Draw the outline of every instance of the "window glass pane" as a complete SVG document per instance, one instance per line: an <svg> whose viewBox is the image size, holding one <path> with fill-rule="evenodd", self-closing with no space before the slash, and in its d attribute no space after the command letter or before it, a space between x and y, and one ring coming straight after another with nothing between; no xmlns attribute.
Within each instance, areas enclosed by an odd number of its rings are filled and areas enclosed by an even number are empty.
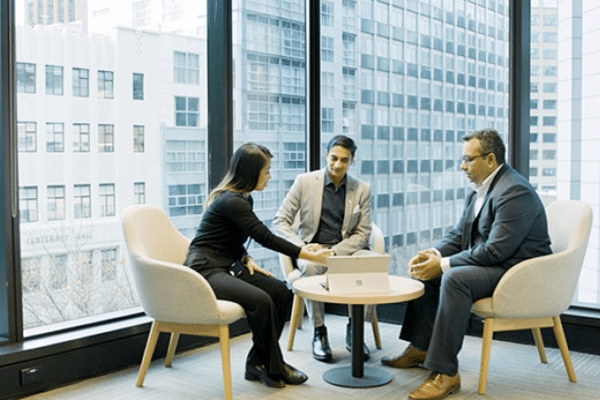
<svg viewBox="0 0 600 400"><path fill-rule="evenodd" d="M457 222L464 205L464 198L469 182L457 163L463 144L461 137L467 132L488 127L497 129L506 140L508 125L508 13L499 11L498 2L459 1L442 2L449 12L463 15L462 19L446 19L442 25L432 13L420 12L425 2L402 2L403 9L389 1L359 1L360 12L354 28L340 32L322 25L321 34L334 42L321 40L323 53L332 48L336 62L342 62L342 69L332 67L326 58L322 58L321 69L334 75L333 93L343 98L333 100L321 95L322 154L330 139L337 134L348 134L358 145L355 161L349 170L351 174L371 184L372 219L384 232L387 250L393 255L392 273L404 275L407 263L417 250L429 247ZM465 26L465 10L470 10L472 20L488 20L488 26L482 31ZM345 7L351 2L342 2L343 15L352 15L355 6ZM377 28L393 21L388 36ZM357 32L351 37L356 46L350 46L348 32ZM331 92L329 85L322 82L322 90Z"/></svg>
<svg viewBox="0 0 600 400"><path fill-rule="evenodd" d="M81 2L15 0L17 45L16 54L18 137L20 241L23 275L23 318L26 336L55 328L64 322L80 323L81 319L129 309L139 310L138 300L129 275L127 253L121 238L120 214L124 207L134 204L161 204L183 234L191 238L196 230L207 188L206 107L206 76L199 71L206 71L206 2L184 1L86 2L86 7L75 6ZM54 4L55 18L38 17L38 3L46 12L50 3ZM174 196L170 194L169 187L180 184L184 189ZM174 141L182 143L172 149L168 144ZM171 201L184 206L170 207Z"/></svg>
<svg viewBox="0 0 600 400"><path fill-rule="evenodd" d="M597 99L600 94L600 88L597 84L597 75L586 73L597 68L600 51L596 45L598 39L591 29L581 28L587 26L598 27L598 21L592 9L584 7L574 8L555 0L545 0L532 3L531 13L539 16L539 24L531 27L532 36L542 39L531 45L537 47L541 57L531 60L531 67L539 70L542 76L538 78L538 92L531 91L531 101L538 101L539 107L530 113L539 119L539 125L531 126L530 155L535 153L536 157L530 157L530 180L547 205L557 199L574 199L586 201L596 210L600 204L600 176L593 171L600 171L598 152L600 137L597 133ZM589 243L577 290L573 302L577 304L600 308L600 270L598 262L599 246L598 239L598 225L594 224L591 239Z"/></svg>
<svg viewBox="0 0 600 400"><path fill-rule="evenodd" d="M306 119L306 0L246 0L233 10L233 21L244 21L238 25L243 29L233 29L233 47L241 50L234 53L234 75L240 80L233 87L234 109L234 151L244 142L251 141L264 145L272 152L271 169L271 178L265 190L253 192L254 210L262 220L269 225L289 187L285 183L293 180L297 174L307 170ZM355 93L356 85L356 76L343 75L338 60L347 60L355 66L357 45L353 31L346 29L351 23L353 28L357 22L357 3L352 1L329 0L321 2L318 9L324 22L321 32L323 46L322 57L328 60L328 68L322 70L322 82L326 89L322 96L323 129L332 129L344 117L340 107L334 111L329 105L337 102L337 86L345 82L346 90ZM280 271L277 253L264 250L252 241L250 247L253 256L263 267L280 276ZM342 41L342 21L345 26L346 40ZM253 251L255 247L261 251Z"/></svg>

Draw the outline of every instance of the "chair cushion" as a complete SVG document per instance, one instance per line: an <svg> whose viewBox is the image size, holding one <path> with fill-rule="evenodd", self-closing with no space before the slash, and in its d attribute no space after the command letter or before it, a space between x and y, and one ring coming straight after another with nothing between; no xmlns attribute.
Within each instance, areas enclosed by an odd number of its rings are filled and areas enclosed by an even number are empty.
<svg viewBox="0 0 600 400"><path fill-rule="evenodd" d="M244 309L238 304L234 302L223 300L217 300L217 304L219 315L221 322L229 324L234 322L241 318L245 318L246 316Z"/></svg>
<svg viewBox="0 0 600 400"><path fill-rule="evenodd" d="M478 300L473 303L471 311L478 316L482 318L493 317L497 316L494 314L493 303L492 297L488 297L484 298Z"/></svg>

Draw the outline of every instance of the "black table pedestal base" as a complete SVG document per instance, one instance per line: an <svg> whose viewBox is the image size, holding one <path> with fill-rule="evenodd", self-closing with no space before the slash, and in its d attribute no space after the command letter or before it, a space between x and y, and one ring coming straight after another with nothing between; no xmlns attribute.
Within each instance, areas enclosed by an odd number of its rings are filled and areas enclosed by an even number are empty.
<svg viewBox="0 0 600 400"><path fill-rule="evenodd" d="M363 376L361 377L356 377L352 376L352 367L350 366L344 367L334 368L327 371L323 374L323 379L327 382L336 386L349 387L372 387L381 386L389 383L392 379L392 375L385 370L369 367L364 367Z"/></svg>

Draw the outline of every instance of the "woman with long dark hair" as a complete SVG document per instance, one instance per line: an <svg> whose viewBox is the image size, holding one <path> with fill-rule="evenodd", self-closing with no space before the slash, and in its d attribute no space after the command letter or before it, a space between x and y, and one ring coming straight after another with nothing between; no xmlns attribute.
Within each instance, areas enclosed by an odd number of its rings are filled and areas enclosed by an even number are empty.
<svg viewBox="0 0 600 400"><path fill-rule="evenodd" d="M244 243L250 238L267 248L290 256L326 264L329 253L325 250L314 252L301 248L273 234L257 217L253 211L253 200L249 193L264 190L270 177L270 162L272 155L266 147L252 143L246 143L239 148L233 156L226 175L208 197L200 225L191 244L185 264L200 273L212 287L218 299L236 302L244 308L253 337L253 344L247 356L245 378L249 380L259 380L269 387L283 387L287 384L300 384L307 380L307 376L285 362L278 342L285 323L290 314L293 295L286 285L258 266L247 253Z"/></svg>

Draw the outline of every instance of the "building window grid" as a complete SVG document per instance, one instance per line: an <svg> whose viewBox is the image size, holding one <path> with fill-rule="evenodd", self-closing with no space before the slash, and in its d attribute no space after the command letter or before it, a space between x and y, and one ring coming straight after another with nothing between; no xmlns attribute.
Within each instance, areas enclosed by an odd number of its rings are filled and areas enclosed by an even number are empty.
<svg viewBox="0 0 600 400"><path fill-rule="evenodd" d="M297 22L281 21L281 29L277 29L277 38L282 32L283 36L283 41L282 45L283 55L289 57L304 59L306 50L305 35L306 30L304 25ZM304 16L299 19L304 21ZM286 3L292 3L291 1Z"/></svg>
<svg viewBox="0 0 600 400"><path fill-rule="evenodd" d="M145 149L145 127L142 125L134 125L133 130L133 144L134 152L137 153L143 153Z"/></svg>
<svg viewBox="0 0 600 400"><path fill-rule="evenodd" d="M138 205L141 204L145 204L146 202L146 198L145 183L143 182L135 182L134 185L134 204Z"/></svg>
<svg viewBox="0 0 600 400"><path fill-rule="evenodd" d="M281 121L280 122L280 128L282 132L287 132L304 133L306 130L306 113L305 100L297 97L289 97L287 98L282 98L279 109Z"/></svg>
<svg viewBox="0 0 600 400"><path fill-rule="evenodd" d="M343 48L343 57L342 61L345 66L356 67L356 35L349 34L344 32L342 36Z"/></svg>
<svg viewBox="0 0 600 400"><path fill-rule="evenodd" d="M183 5L181 0L163 0L163 22L170 22L177 21L183 19Z"/></svg>
<svg viewBox="0 0 600 400"><path fill-rule="evenodd" d="M356 103L344 101L343 104L343 125L342 129L344 134L350 137L354 137L356 134Z"/></svg>
<svg viewBox="0 0 600 400"><path fill-rule="evenodd" d="M133 27L142 27L151 24L151 11L152 0L138 0L132 2L132 19Z"/></svg>
<svg viewBox="0 0 600 400"><path fill-rule="evenodd" d="M58 10L57 15L58 13L58 22L60 23L64 23L64 13L65 15L64 8L64 0L57 0L57 6Z"/></svg>
<svg viewBox="0 0 600 400"><path fill-rule="evenodd" d="M66 216L66 204L65 187L62 185L52 185L47 187L47 220L50 221L65 220Z"/></svg>
<svg viewBox="0 0 600 400"><path fill-rule="evenodd" d="M334 116L334 108L322 107L321 118L321 128L322 132L333 133L334 131L334 123L335 125Z"/></svg>
<svg viewBox="0 0 600 400"><path fill-rule="evenodd" d="M132 86L133 84L133 100L144 100L144 74L140 73L133 73Z"/></svg>
<svg viewBox="0 0 600 400"><path fill-rule="evenodd" d="M46 151L49 153L64 152L64 123L50 123L46 123Z"/></svg>
<svg viewBox="0 0 600 400"><path fill-rule="evenodd" d="M63 95L63 67L55 65L46 65L46 94L51 95Z"/></svg>
<svg viewBox="0 0 600 400"><path fill-rule="evenodd" d="M19 187L19 203L20 223L37 222L39 217L38 214L38 188L34 186Z"/></svg>
<svg viewBox="0 0 600 400"><path fill-rule="evenodd" d="M321 25L324 26L329 27L333 27L334 23L334 4L331 2L323 0L321 3Z"/></svg>
<svg viewBox="0 0 600 400"><path fill-rule="evenodd" d="M334 37L322 36L321 41L321 61L324 62L334 62Z"/></svg>
<svg viewBox="0 0 600 400"><path fill-rule="evenodd" d="M190 215L200 215L203 210L203 204L205 200L206 186L205 184L181 184L177 185L168 185L168 197L167 201L169 213L171 217Z"/></svg>
<svg viewBox="0 0 600 400"><path fill-rule="evenodd" d="M73 126L73 152L90 152L90 133L89 124L85 124L75 123Z"/></svg>
<svg viewBox="0 0 600 400"><path fill-rule="evenodd" d="M99 189L100 217L106 217L115 216L115 184L100 184Z"/></svg>
<svg viewBox="0 0 600 400"><path fill-rule="evenodd" d="M284 142L283 147L282 155L283 159L283 170L300 170L304 171L306 167L306 143L302 142Z"/></svg>
<svg viewBox="0 0 600 400"><path fill-rule="evenodd" d="M104 99L113 99L114 93L114 75L112 71L98 71L98 97Z"/></svg>
<svg viewBox="0 0 600 400"><path fill-rule="evenodd" d="M195 85L199 84L199 55L194 53L179 52L175 50L174 55L174 83L191 84Z"/></svg>
<svg viewBox="0 0 600 400"><path fill-rule="evenodd" d="M352 33L356 32L357 21L356 4L356 0L342 0L342 25L343 31Z"/></svg>
<svg viewBox="0 0 600 400"><path fill-rule="evenodd" d="M349 100L353 101L357 100L356 74L356 70L349 68L343 68L343 100Z"/></svg>
<svg viewBox="0 0 600 400"><path fill-rule="evenodd" d="M166 153L165 155L166 163L165 170L169 173L179 173L202 172L206 170L206 155L205 142L196 140L167 140L165 149Z"/></svg>
<svg viewBox="0 0 600 400"><path fill-rule="evenodd" d="M195 97L189 97L175 96L175 120L176 126L181 126L194 127L198 126L199 120L199 98Z"/></svg>
<svg viewBox="0 0 600 400"><path fill-rule="evenodd" d="M321 82L321 98L334 98L334 86L335 78L333 72L327 72L323 71L321 75L322 75Z"/></svg>
<svg viewBox="0 0 600 400"><path fill-rule="evenodd" d="M110 124L98 124L98 151L102 153L110 153L114 152L114 125Z"/></svg>
<svg viewBox="0 0 600 400"><path fill-rule="evenodd" d="M17 122L18 146L18 151L24 153L29 153L37 151L37 122Z"/></svg>
<svg viewBox="0 0 600 400"><path fill-rule="evenodd" d="M291 65L291 63L286 63L289 65L282 65L280 70L281 72L281 92L285 94L297 96L303 96L305 92L305 73L304 68L300 68L296 66Z"/></svg>
<svg viewBox="0 0 600 400"><path fill-rule="evenodd" d="M91 218L91 189L89 184L75 184L74 187L74 219L84 219Z"/></svg>
<svg viewBox="0 0 600 400"><path fill-rule="evenodd" d="M36 93L36 65L32 63L26 63L18 62L16 66L17 84L17 93L27 93L32 94Z"/></svg>
<svg viewBox="0 0 600 400"><path fill-rule="evenodd" d="M82 68L73 68L73 78L72 76L73 82L73 96L80 97L89 97L89 70Z"/></svg>

